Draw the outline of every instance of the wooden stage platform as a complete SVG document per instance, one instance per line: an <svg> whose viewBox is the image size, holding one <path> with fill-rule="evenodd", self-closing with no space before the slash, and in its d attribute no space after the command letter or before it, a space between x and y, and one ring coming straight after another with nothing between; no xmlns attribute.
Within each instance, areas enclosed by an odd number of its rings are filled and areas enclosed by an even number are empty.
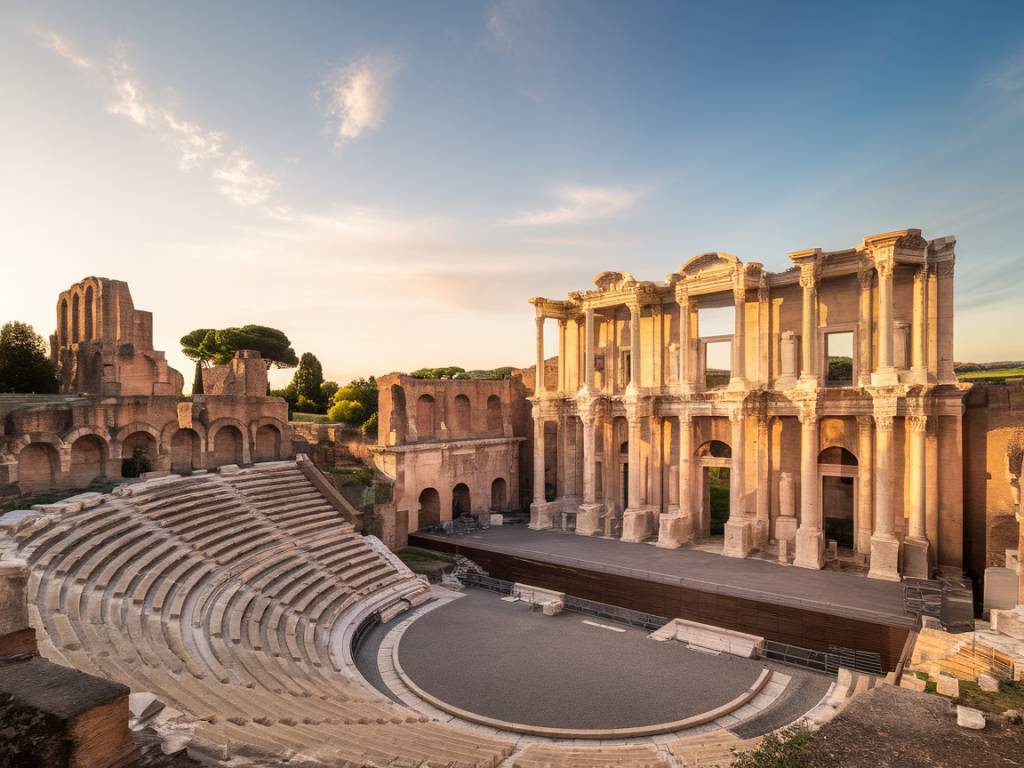
<svg viewBox="0 0 1024 768"><path fill-rule="evenodd" d="M917 618L904 612L901 585L836 571L813 571L752 558L737 559L688 548L673 550L555 531L536 531L517 525L501 526L460 535L417 532L409 535L409 545L467 556L495 578L551 588L574 596L671 618L680 617L763 636L770 640L822 651L834 646L879 653L884 669L894 669Z"/></svg>

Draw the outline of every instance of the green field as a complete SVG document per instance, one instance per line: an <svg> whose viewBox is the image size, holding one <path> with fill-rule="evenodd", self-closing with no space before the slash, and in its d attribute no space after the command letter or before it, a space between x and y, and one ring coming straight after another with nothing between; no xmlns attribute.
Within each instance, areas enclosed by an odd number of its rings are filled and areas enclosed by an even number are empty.
<svg viewBox="0 0 1024 768"><path fill-rule="evenodd" d="M1015 368L996 369L962 372L958 372L957 375L958 380L966 382L988 382L999 383L1007 379L1020 378L1024 377L1024 368Z"/></svg>

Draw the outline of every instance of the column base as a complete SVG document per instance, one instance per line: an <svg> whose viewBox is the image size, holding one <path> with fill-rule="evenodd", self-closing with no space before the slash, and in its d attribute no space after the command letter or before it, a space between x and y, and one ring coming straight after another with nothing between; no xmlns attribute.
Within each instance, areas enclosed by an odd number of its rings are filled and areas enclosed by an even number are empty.
<svg viewBox="0 0 1024 768"><path fill-rule="evenodd" d="M929 543L926 538L908 537L903 541L903 577L926 579L930 577L929 556Z"/></svg>
<svg viewBox="0 0 1024 768"><path fill-rule="evenodd" d="M868 577L882 580L895 581L901 581L898 567L900 542L894 537L871 536L871 556Z"/></svg>
<svg viewBox="0 0 1024 768"><path fill-rule="evenodd" d="M645 507L628 508L623 514L621 540L625 542L638 543L644 541L652 535L652 510Z"/></svg>
<svg viewBox="0 0 1024 768"><path fill-rule="evenodd" d="M555 505L551 502L533 502L530 507L530 522L528 527L533 530L547 530L554 527L554 518Z"/></svg>
<svg viewBox="0 0 1024 768"><path fill-rule="evenodd" d="M857 530L855 533L855 552L862 554L869 554L871 546L871 532L868 530Z"/></svg>
<svg viewBox="0 0 1024 768"><path fill-rule="evenodd" d="M821 529L814 529L800 528L796 534L796 545L793 565L810 569L820 570L824 564L824 535Z"/></svg>
<svg viewBox="0 0 1024 768"><path fill-rule="evenodd" d="M797 386L800 389L805 389L812 390L818 388L820 382L818 376L811 374L801 374L798 381Z"/></svg>
<svg viewBox="0 0 1024 768"><path fill-rule="evenodd" d="M893 386L899 384L899 378L898 373L894 367L881 368L873 372L871 376L871 382L873 386Z"/></svg>
<svg viewBox="0 0 1024 768"><path fill-rule="evenodd" d="M730 557L746 558L752 549L752 526L749 520L730 520L725 523L724 529L725 539L722 555Z"/></svg>
<svg viewBox="0 0 1024 768"><path fill-rule="evenodd" d="M798 522L796 517L788 516L779 516L775 522L775 539L778 541L788 541L791 551L795 544L796 535L798 527Z"/></svg>
<svg viewBox="0 0 1024 768"><path fill-rule="evenodd" d="M770 538L770 525L767 520L756 519L753 524L752 534L753 538L753 547L763 548L768 542Z"/></svg>
<svg viewBox="0 0 1024 768"><path fill-rule="evenodd" d="M784 390L796 387L798 383L797 377L793 375L781 375L775 380L773 388L777 390Z"/></svg>
<svg viewBox="0 0 1024 768"><path fill-rule="evenodd" d="M692 516L688 514L674 513L662 513L659 519L659 527L657 547L675 549L688 542L692 539Z"/></svg>
<svg viewBox="0 0 1024 768"><path fill-rule="evenodd" d="M745 391L750 389L750 386L745 377L732 377L728 384L727 389L731 391Z"/></svg>
<svg viewBox="0 0 1024 768"><path fill-rule="evenodd" d="M575 533L578 535L589 536L598 535L601 531L600 519L605 505L593 503L595 504L584 504L579 506L577 512Z"/></svg>

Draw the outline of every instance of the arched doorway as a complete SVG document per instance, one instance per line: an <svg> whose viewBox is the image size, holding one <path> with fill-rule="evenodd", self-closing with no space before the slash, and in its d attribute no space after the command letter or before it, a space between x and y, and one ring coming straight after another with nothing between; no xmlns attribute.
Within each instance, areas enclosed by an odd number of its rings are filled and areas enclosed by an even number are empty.
<svg viewBox="0 0 1024 768"><path fill-rule="evenodd" d="M192 470L201 468L200 437L193 429L183 428L176 431L171 440L171 471L178 474L189 474Z"/></svg>
<svg viewBox="0 0 1024 768"><path fill-rule="evenodd" d="M215 465L220 466L230 464L239 464L243 463L242 440L242 435L239 429L232 425L227 425L220 428L215 435L213 448Z"/></svg>
<svg viewBox="0 0 1024 768"><path fill-rule="evenodd" d="M469 398L463 394L458 394L454 400L454 410L452 424L452 428L455 435L461 437L469 435L471 430L471 406Z"/></svg>
<svg viewBox="0 0 1024 768"><path fill-rule="evenodd" d="M502 512L506 510L507 500L507 485L504 478L499 477L494 479L491 485L491 511Z"/></svg>
<svg viewBox="0 0 1024 768"><path fill-rule="evenodd" d="M255 461L259 462L272 461L277 461L280 457L280 449L281 435L279 430L274 425L263 425L257 429L255 437Z"/></svg>
<svg viewBox="0 0 1024 768"><path fill-rule="evenodd" d="M59 466L59 456L57 450L51 445L47 443L31 443L21 450L18 457L18 485L21 492L26 493L49 489L55 487Z"/></svg>
<svg viewBox="0 0 1024 768"><path fill-rule="evenodd" d="M72 445L69 478L70 484L74 486L87 486L95 480L105 476L105 463L107 455L107 446L101 438L95 435L84 435L76 440Z"/></svg>
<svg viewBox="0 0 1024 768"><path fill-rule="evenodd" d="M152 435L144 431L137 431L130 434L123 439L121 444L122 476L127 477L137 476L142 472L152 470L157 456L157 443Z"/></svg>
<svg viewBox="0 0 1024 768"><path fill-rule="evenodd" d="M503 431L503 425L502 406L500 398L496 395L491 395L487 398L486 413L486 426L488 434L493 435L501 435Z"/></svg>
<svg viewBox="0 0 1024 768"><path fill-rule="evenodd" d="M452 520L456 519L460 517L468 516L472 513L470 493L468 486L464 483L460 483L453 487L452 506Z"/></svg>
<svg viewBox="0 0 1024 768"><path fill-rule="evenodd" d="M731 455L731 446L719 440L708 440L699 446L695 455L701 474L701 530L704 536L717 536L724 535L724 527L730 515Z"/></svg>
<svg viewBox="0 0 1024 768"><path fill-rule="evenodd" d="M857 492L858 462L856 456L847 449L837 446L831 446L819 452L818 461L820 480L820 506L826 540L835 540L839 548L853 550L855 541L855 533L854 517L857 500Z"/></svg>
<svg viewBox="0 0 1024 768"><path fill-rule="evenodd" d="M417 436L421 439L434 437L435 431L435 400L429 395L423 395L418 398L416 405L416 422Z"/></svg>
<svg viewBox="0 0 1024 768"><path fill-rule="evenodd" d="M419 506L417 517L417 529L423 529L432 527L440 524L440 499L438 491L432 487L424 489L420 494L418 500Z"/></svg>
<svg viewBox="0 0 1024 768"><path fill-rule="evenodd" d="M401 445L406 442L406 437L407 419L405 393L403 388L398 385L392 385L391 389L392 409L391 413L390 426L391 431L394 432L394 444Z"/></svg>

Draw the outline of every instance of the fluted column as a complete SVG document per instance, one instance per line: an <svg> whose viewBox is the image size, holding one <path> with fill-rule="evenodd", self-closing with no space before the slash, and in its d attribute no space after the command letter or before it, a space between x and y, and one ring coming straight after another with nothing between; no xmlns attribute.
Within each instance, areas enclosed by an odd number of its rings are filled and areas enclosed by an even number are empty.
<svg viewBox="0 0 1024 768"><path fill-rule="evenodd" d="M640 460L641 424L639 416L633 413L628 413L627 417L628 431L628 483L627 504L629 509L635 509L641 505L640 470L641 458Z"/></svg>
<svg viewBox="0 0 1024 768"><path fill-rule="evenodd" d="M916 415L905 419L905 430L909 443L908 470L908 496L909 518L908 535L904 543L904 575L913 578L927 578L929 574L928 542L926 524L926 440L927 418L923 415Z"/></svg>
<svg viewBox="0 0 1024 768"><path fill-rule="evenodd" d="M536 361L535 384L535 396L540 398L544 390L544 325L545 317L539 314L536 318Z"/></svg>
<svg viewBox="0 0 1024 768"><path fill-rule="evenodd" d="M928 269L924 266L915 272L913 286L913 310L911 332L911 359L910 363L915 383L927 383L927 354L926 345L928 332L927 325L927 305Z"/></svg>
<svg viewBox="0 0 1024 768"><path fill-rule="evenodd" d="M723 555L734 557L747 557L752 547L752 525L746 510L745 477L745 418L741 407L730 415L731 429L730 505L730 514L725 526L725 540L723 550Z"/></svg>
<svg viewBox="0 0 1024 768"><path fill-rule="evenodd" d="M893 500L893 440L894 408L876 408L875 419L875 488L874 533L871 540L871 559L869 573L870 577L894 581L899 581L898 563L899 553L899 542L895 535Z"/></svg>
<svg viewBox="0 0 1024 768"><path fill-rule="evenodd" d="M692 363L690 356L692 330L690 320L691 310L689 296L685 290L677 289L676 298L679 308L680 321L679 328L679 361L678 380L683 391L692 391L693 385L693 378Z"/></svg>
<svg viewBox="0 0 1024 768"><path fill-rule="evenodd" d="M858 498L857 521L855 536L855 546L858 553L869 554L871 546L873 515L873 420L871 416L858 416L857 420L858 428Z"/></svg>
<svg viewBox="0 0 1024 768"><path fill-rule="evenodd" d="M734 306L735 310L733 342L731 346L732 357L731 366L730 387L740 389L746 389L745 365L746 359L746 288L741 274L739 284L734 287Z"/></svg>
<svg viewBox="0 0 1024 768"><path fill-rule="evenodd" d="M820 569L824 563L824 542L819 505L819 479L817 462L818 446L818 415L812 408L802 408L800 416L801 437L800 526L797 532L794 565L807 568Z"/></svg>
<svg viewBox="0 0 1024 768"><path fill-rule="evenodd" d="M597 438L597 427L599 418L591 402L584 401L579 411L583 430L583 476L582 503L577 510L576 531L577 535L594 535L600 532L603 504L598 503L596 496Z"/></svg>
<svg viewBox="0 0 1024 768"><path fill-rule="evenodd" d="M679 416L679 491L678 495L680 516L684 519L685 540L692 538L694 525L692 480L693 476L693 420L689 412Z"/></svg>
<svg viewBox="0 0 1024 768"><path fill-rule="evenodd" d="M561 393L565 392L567 388L566 332L567 320L563 318L557 320L558 326L559 344L558 367L558 392Z"/></svg>
<svg viewBox="0 0 1024 768"><path fill-rule="evenodd" d="M879 308L878 351L878 368L877 373L873 378L874 383L896 383L896 374L894 366L894 335L895 331L893 297L894 275L894 263L889 260L882 260L877 263Z"/></svg>
<svg viewBox="0 0 1024 768"><path fill-rule="evenodd" d="M629 388L634 390L640 388L640 347L641 343L640 336L640 308L638 303L632 303L629 308L630 310L630 381Z"/></svg>
<svg viewBox="0 0 1024 768"><path fill-rule="evenodd" d="M800 274L800 282L802 293L801 381L807 383L816 383L818 379L817 354L818 320L818 306L816 288L816 267L812 264L802 264Z"/></svg>
<svg viewBox="0 0 1024 768"><path fill-rule="evenodd" d="M552 528L552 514L545 498L545 451L544 418L539 400L533 403L532 413L534 424L533 466L533 501L531 505L529 527L536 530Z"/></svg>
<svg viewBox="0 0 1024 768"><path fill-rule="evenodd" d="M872 290L874 279L874 270L870 268L864 268L858 273L859 293L859 344L858 367L858 383L862 386L868 386L871 381L871 374L873 366L872 356L873 316Z"/></svg>
<svg viewBox="0 0 1024 768"><path fill-rule="evenodd" d="M595 361L594 338L595 334L594 319L594 308L588 307L584 311L585 323L585 337L584 341L585 357L585 376L584 381L587 389L593 390L595 383Z"/></svg>

